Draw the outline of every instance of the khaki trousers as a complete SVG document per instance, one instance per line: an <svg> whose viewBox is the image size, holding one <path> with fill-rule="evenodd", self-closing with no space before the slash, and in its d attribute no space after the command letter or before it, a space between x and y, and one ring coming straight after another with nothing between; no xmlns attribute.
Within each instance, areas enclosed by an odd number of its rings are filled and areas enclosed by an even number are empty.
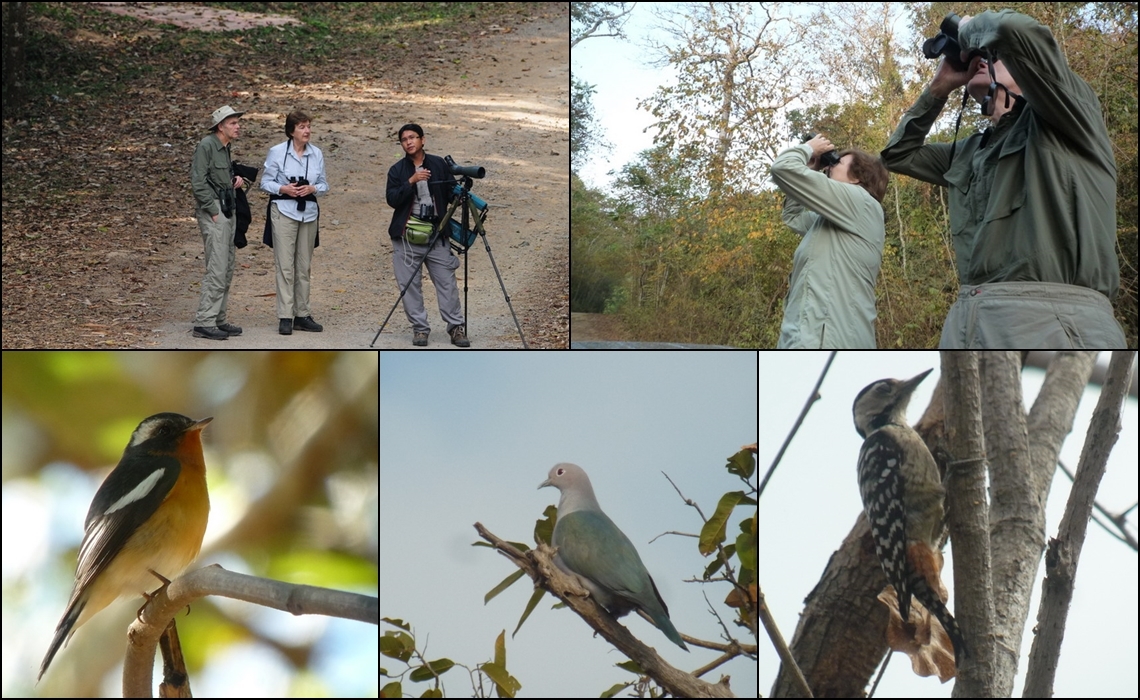
<svg viewBox="0 0 1140 700"><path fill-rule="evenodd" d="M198 208L196 214L204 246L204 259L206 270L201 286L200 303L194 323L195 327L214 327L225 323L228 297L234 270L236 250L234 244L234 237L236 229L236 215L230 218L218 213L216 223L206 210Z"/></svg>
<svg viewBox="0 0 1140 700"><path fill-rule="evenodd" d="M279 319L305 318L311 315L309 303L311 262L318 225L316 220L304 223L282 215L275 201L270 208L270 218L273 229L273 250L276 263L276 311Z"/></svg>
<svg viewBox="0 0 1140 700"><path fill-rule="evenodd" d="M941 337L940 349L1123 349L1126 345L1125 335L1114 316L1113 307L1103 294L1085 287L1055 283L1035 282L1004 282L978 285L961 285L958 299L949 311Z"/></svg>

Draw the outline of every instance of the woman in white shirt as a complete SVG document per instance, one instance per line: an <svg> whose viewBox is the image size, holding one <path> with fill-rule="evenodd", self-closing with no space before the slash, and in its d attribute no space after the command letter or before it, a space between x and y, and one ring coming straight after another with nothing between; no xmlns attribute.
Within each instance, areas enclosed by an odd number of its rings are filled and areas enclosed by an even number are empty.
<svg viewBox="0 0 1140 700"><path fill-rule="evenodd" d="M261 188L270 194L264 242L273 248L276 264L276 306L280 334L289 335L293 329L318 332L324 329L312 319L309 303L311 262L313 249L319 245L319 208L315 196L327 194L328 190L322 151L311 143L311 118L302 112L295 110L286 117L285 130L288 140L271 148L265 162Z"/></svg>

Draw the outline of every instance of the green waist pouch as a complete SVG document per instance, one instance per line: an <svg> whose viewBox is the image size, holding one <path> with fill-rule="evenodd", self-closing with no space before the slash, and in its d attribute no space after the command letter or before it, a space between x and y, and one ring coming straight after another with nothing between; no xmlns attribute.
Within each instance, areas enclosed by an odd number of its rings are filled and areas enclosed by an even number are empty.
<svg viewBox="0 0 1140 700"><path fill-rule="evenodd" d="M409 218L404 235L405 240L411 243L419 245L426 245L429 241L433 231L432 223L413 216Z"/></svg>

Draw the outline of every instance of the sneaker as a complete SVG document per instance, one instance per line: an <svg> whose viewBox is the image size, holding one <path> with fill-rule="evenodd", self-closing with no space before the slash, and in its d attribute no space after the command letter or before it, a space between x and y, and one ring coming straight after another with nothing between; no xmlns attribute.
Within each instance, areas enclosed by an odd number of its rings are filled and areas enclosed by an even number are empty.
<svg viewBox="0 0 1140 700"><path fill-rule="evenodd" d="M470 343L465 334L465 326L457 326L450 331L452 345L453 344L459 347L470 347Z"/></svg>
<svg viewBox="0 0 1140 700"><path fill-rule="evenodd" d="M429 332L415 332L413 342L413 346L428 346L428 338Z"/></svg>
<svg viewBox="0 0 1140 700"><path fill-rule="evenodd" d="M320 332L323 330L323 326L316 323L311 316L304 317L296 317L293 322L294 328L298 330L316 332Z"/></svg>
<svg viewBox="0 0 1140 700"><path fill-rule="evenodd" d="M194 327L192 333L193 337L197 337L218 340L226 340L229 338L229 334L222 330L216 327Z"/></svg>
<svg viewBox="0 0 1140 700"><path fill-rule="evenodd" d="M218 329L226 333L230 336L238 336L242 334L242 329L243 328L226 323L216 325Z"/></svg>
<svg viewBox="0 0 1140 700"><path fill-rule="evenodd" d="M284 319L279 319L279 333L283 335L288 335L292 334L293 323L292 319Z"/></svg>

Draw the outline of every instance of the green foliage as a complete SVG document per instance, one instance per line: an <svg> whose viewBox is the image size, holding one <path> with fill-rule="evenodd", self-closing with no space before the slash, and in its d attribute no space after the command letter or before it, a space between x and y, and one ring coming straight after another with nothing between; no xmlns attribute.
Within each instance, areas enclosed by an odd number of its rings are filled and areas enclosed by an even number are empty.
<svg viewBox="0 0 1140 700"><path fill-rule="evenodd" d="M688 198L684 178L661 178L666 169L645 167L645 163L627 168L614 200L588 189L575 177L572 186L572 299L578 299L572 310L620 312L636 339L759 347L764 343L773 344L778 336L780 301L784 294L796 239L780 222L778 197L769 191L717 200Z"/></svg>
<svg viewBox="0 0 1140 700"><path fill-rule="evenodd" d="M615 226L614 217L603 210L604 197L599 193L587 189L577 176L573 174L571 193L571 224L570 231L571 253L571 311L600 313L605 310L607 302L614 293L625 274L626 258L621 241L621 231Z"/></svg>
<svg viewBox="0 0 1140 700"><path fill-rule="evenodd" d="M571 108L570 121L571 163L576 168L586 156L591 148L601 141L600 128L593 115L592 95L595 87L571 78Z"/></svg>

